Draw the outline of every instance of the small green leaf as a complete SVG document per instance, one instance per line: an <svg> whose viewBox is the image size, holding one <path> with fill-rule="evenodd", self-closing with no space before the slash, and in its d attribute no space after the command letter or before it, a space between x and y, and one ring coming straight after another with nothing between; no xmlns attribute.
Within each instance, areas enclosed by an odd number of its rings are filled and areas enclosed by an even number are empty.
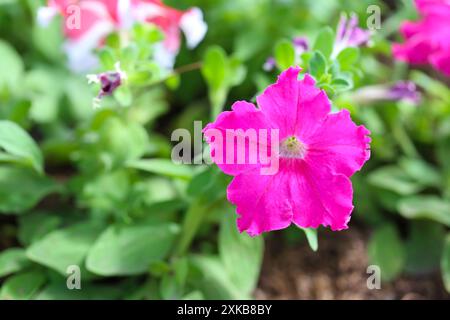
<svg viewBox="0 0 450 320"><path fill-rule="evenodd" d="M450 227L450 201L445 200L440 198L436 196L422 196L418 195L416 196L409 197L400 200L398 204L398 210L401 215L408 219L421 219L421 218L433 220L443 224Z"/></svg>
<svg viewBox="0 0 450 320"><path fill-rule="evenodd" d="M86 260L86 266L88 270L96 274L105 276L132 275L144 273L148 271L151 263L165 258L169 252L179 231L178 225L172 224L166 224L160 225L156 224L154 225L137 225L123 226L113 225L106 229L97 240L90 250Z"/></svg>
<svg viewBox="0 0 450 320"><path fill-rule="evenodd" d="M340 52L337 57L337 61L339 62L340 69L343 70L350 70L355 64L358 61L359 57L359 49L356 47L347 47Z"/></svg>
<svg viewBox="0 0 450 320"><path fill-rule="evenodd" d="M156 174L188 180L192 178L193 174L192 168L186 165L176 164L168 159L142 159L128 162L127 165L128 167L150 172Z"/></svg>
<svg viewBox="0 0 450 320"><path fill-rule="evenodd" d="M309 245L312 250L316 252L318 249L318 240L317 229L309 228L299 228L303 230L307 239Z"/></svg>
<svg viewBox="0 0 450 320"><path fill-rule="evenodd" d="M19 126L13 122L5 120L0 120L0 150L3 149L9 154L17 158L16 162L29 165L39 173L43 173L43 158L39 148L35 142L28 134L28 133Z"/></svg>
<svg viewBox="0 0 450 320"><path fill-rule="evenodd" d="M370 173L368 177L368 182L372 185L384 189L389 190L401 195L409 195L414 194L423 189L423 186L415 181L409 176L400 168L394 165L388 165L375 170Z"/></svg>
<svg viewBox="0 0 450 320"><path fill-rule="evenodd" d="M6 42L0 40L0 71L1 69L0 78L0 96L4 89L12 91L16 91L19 87L21 78L24 70L24 66L22 61L18 53Z"/></svg>
<svg viewBox="0 0 450 320"><path fill-rule="evenodd" d="M0 292L0 299L5 300L27 300L32 298L37 292L41 286L45 283L46 279L43 273L38 271L32 271L28 272L15 275L7 279L3 285Z"/></svg>
<svg viewBox="0 0 450 320"><path fill-rule="evenodd" d="M385 225L377 229L376 229L369 242L368 247L368 253L371 264L379 266L381 271L381 277L382 281L390 281L397 277L403 269L405 261L405 252L403 244L394 226L390 225Z"/></svg>
<svg viewBox="0 0 450 320"><path fill-rule="evenodd" d="M31 263L28 259L25 254L25 250L18 248L10 248L0 253L0 278L17 272L31 265Z"/></svg>
<svg viewBox="0 0 450 320"><path fill-rule="evenodd" d="M53 192L57 191L58 187L53 181L46 177L39 175L30 169L11 167L0 167L0 213L11 213L18 214L22 213L36 205L44 197Z"/></svg>
<svg viewBox="0 0 450 320"><path fill-rule="evenodd" d="M450 294L450 234L447 234L444 247L441 263L442 276L443 280L446 289Z"/></svg>
<svg viewBox="0 0 450 320"><path fill-rule="evenodd" d="M220 227L218 244L219 248L219 254L230 279L237 288L245 294L250 295L254 290L258 280L263 256L264 243L262 237L251 237L244 233L239 233L237 229L236 220L232 210L229 210L229 213L223 215Z"/></svg>
<svg viewBox="0 0 450 320"><path fill-rule="evenodd" d="M290 41L284 39L280 41L275 45L275 60L279 69L284 70L294 65L295 63L295 49L293 45Z"/></svg>
<svg viewBox="0 0 450 320"><path fill-rule="evenodd" d="M64 229L57 230L50 233L40 240L32 244L26 251L27 257L37 263L44 265L57 271L62 275L66 275L67 267L73 265L77 265L81 267L88 251L103 228L103 225L92 222L83 222Z"/></svg>
<svg viewBox="0 0 450 320"><path fill-rule="evenodd" d="M445 238L444 227L437 223L429 221L413 221L410 226L409 236L405 245L406 251L406 271L416 274L421 274L434 271L433 270L438 270Z"/></svg>
<svg viewBox="0 0 450 320"><path fill-rule="evenodd" d="M327 63L325 58L322 53L319 52L319 51L315 51L309 63L310 69L311 74L318 80L325 74L326 74L327 67Z"/></svg>
<svg viewBox="0 0 450 320"><path fill-rule="evenodd" d="M209 47L205 54L201 71L203 76L213 91L217 91L224 87L226 82L227 64L227 57L225 51L221 47L217 46Z"/></svg>
<svg viewBox="0 0 450 320"><path fill-rule="evenodd" d="M331 54L333 49L334 41L334 34L333 30L329 27L326 27L321 30L317 36L317 37L313 46L313 51L318 51L326 58L330 57Z"/></svg>

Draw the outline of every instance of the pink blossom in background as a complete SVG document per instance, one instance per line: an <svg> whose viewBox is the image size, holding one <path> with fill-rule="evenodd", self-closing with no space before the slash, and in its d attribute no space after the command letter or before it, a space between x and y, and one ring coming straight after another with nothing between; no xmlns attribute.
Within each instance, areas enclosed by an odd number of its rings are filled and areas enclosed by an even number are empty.
<svg viewBox="0 0 450 320"><path fill-rule="evenodd" d="M405 21L401 26L400 31L405 39L405 43L393 45L393 53L396 58L414 65L430 64L445 75L450 76L450 0L416 0L415 3L421 19L417 21Z"/></svg>
<svg viewBox="0 0 450 320"><path fill-rule="evenodd" d="M202 11L197 8L192 8L185 11L180 11L165 5L159 0L49 0L47 7L40 8L38 12L38 22L43 26L47 25L55 15L61 15L64 19L64 32L66 39L64 48L69 60L69 66L72 70L80 72L91 70L98 62L92 50L101 46L106 36L112 32L129 29L135 23L152 23L159 27L165 35L165 41L156 48L155 58L163 67L172 68L181 45L181 30L185 35L188 48L194 48L203 38L207 30L207 26L203 19ZM74 10L79 10L80 23L79 28L74 27L73 21Z"/></svg>
<svg viewBox="0 0 450 320"><path fill-rule="evenodd" d="M353 208L352 201L352 186L349 177L361 168L369 157L370 132L363 126L355 126L347 109L336 113L330 113L331 109L330 102L325 92L317 88L312 77L306 74L303 80L298 80L299 68L292 67L282 73L275 84L268 87L257 99L258 106L241 100L233 104L232 111L222 112L215 121L204 128L205 139L211 145L211 157L223 172L234 177L227 190L228 201L236 205L239 217L237 223L239 230L255 236L268 231L286 228L292 223L304 228L316 228L320 225L330 226L332 230L346 229ZM215 139L218 131L225 137L227 130L262 129L277 130L279 137L276 154L267 153L279 161L278 171L272 175L261 175L261 170L262 162L240 164L217 161L216 151L220 150L226 155L229 151L226 142ZM253 143L262 148L273 149L269 138L264 145L259 141L253 141L249 138L245 148L246 154L251 150L249 146Z"/></svg>

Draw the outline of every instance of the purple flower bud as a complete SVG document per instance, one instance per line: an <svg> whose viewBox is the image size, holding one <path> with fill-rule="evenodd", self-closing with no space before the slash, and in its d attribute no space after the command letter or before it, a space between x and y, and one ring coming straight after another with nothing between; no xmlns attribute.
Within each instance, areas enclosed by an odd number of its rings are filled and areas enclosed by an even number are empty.
<svg viewBox="0 0 450 320"><path fill-rule="evenodd" d="M411 81L399 81L389 88L388 97L391 100L401 100L408 101L414 104L418 104L420 102L421 98L420 92L417 89L416 84Z"/></svg>
<svg viewBox="0 0 450 320"><path fill-rule="evenodd" d="M337 28L336 36L333 51L333 57L335 57L344 49L348 47L358 47L367 44L370 39L371 33L369 30L365 30L358 27L358 18L356 14L352 13L349 20L346 15L347 14L342 13Z"/></svg>
<svg viewBox="0 0 450 320"><path fill-rule="evenodd" d="M121 70L119 61L115 65L115 71L110 71L98 74L93 74L87 75L88 81L90 83L100 83L100 90L98 94L93 103L94 107L98 107L101 100L104 96L108 96L112 95L117 88L121 85L126 78L126 74Z"/></svg>
<svg viewBox="0 0 450 320"><path fill-rule="evenodd" d="M297 53L300 54L309 49L308 41L307 38L303 37L294 37L292 41L292 42Z"/></svg>
<svg viewBox="0 0 450 320"><path fill-rule="evenodd" d="M420 103L421 99L421 95L416 86L414 82L408 81L399 81L391 85L375 85L363 87L358 90L352 94L352 99L355 103L360 104L369 104L378 102L383 101L406 101L412 104L416 105Z"/></svg>
<svg viewBox="0 0 450 320"><path fill-rule="evenodd" d="M269 72L273 70L275 68L276 62L274 58L275 57L268 57L266 61L263 65L263 70L267 72Z"/></svg>

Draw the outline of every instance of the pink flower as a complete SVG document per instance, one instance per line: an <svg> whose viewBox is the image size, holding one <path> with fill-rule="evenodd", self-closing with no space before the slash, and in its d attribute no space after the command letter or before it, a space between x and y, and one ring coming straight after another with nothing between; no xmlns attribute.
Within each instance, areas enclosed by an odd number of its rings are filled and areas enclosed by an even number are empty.
<svg viewBox="0 0 450 320"><path fill-rule="evenodd" d="M291 67L279 76L277 83L270 86L256 99L259 107L244 101L239 101L233 104L232 111L222 112L214 122L209 124L204 130L206 141L211 145L211 157L223 172L235 177L227 189L228 200L237 206L238 219L237 224L240 231L246 231L252 237L268 231L286 228L293 222L298 226L306 228L316 228L320 225L330 226L332 230L346 229L353 208L352 201L352 186L349 177L359 170L369 157L369 132L364 126L357 126L353 123L347 110L343 110L337 113L330 113L330 102L324 91L315 87L315 81L307 73L302 81L298 81L299 68ZM262 175L260 170L263 165L260 157L254 164L248 161L242 164L229 163L220 158L236 150L230 150L229 139L217 139L218 133L226 138L228 132L239 129L243 130L254 129L267 129L280 135L274 148L273 139L262 139L254 142L251 137L246 137L245 154L247 161L252 155L248 153L252 145L258 145L259 149L271 149L267 154L279 161L278 171L271 175Z"/></svg>
<svg viewBox="0 0 450 320"><path fill-rule="evenodd" d="M430 64L445 75L450 76L450 2L449 0L416 0L415 3L418 10L422 17L422 19L416 22L406 21L402 24L400 30L406 41L402 44L393 44L393 53L396 58L414 65L426 64Z"/></svg>
<svg viewBox="0 0 450 320"><path fill-rule="evenodd" d="M171 68L181 45L181 29L186 37L188 47L193 48L202 40L207 30L207 26L203 20L202 12L197 8L192 8L186 11L180 11L164 5L160 0L49 0L47 7L40 8L38 12L38 20L41 25L46 25L56 15L61 15L64 19L64 32L66 37L65 50L69 59L69 67L75 71L86 71L92 69L98 61L91 51L101 46L106 36L112 32L127 30L136 22L151 23L159 27L166 36L162 46L158 47L155 59L164 67Z"/></svg>

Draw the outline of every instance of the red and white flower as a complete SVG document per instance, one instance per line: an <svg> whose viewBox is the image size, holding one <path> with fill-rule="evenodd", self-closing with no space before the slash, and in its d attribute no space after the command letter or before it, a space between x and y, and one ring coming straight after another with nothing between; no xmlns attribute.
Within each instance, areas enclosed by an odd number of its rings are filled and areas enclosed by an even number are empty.
<svg viewBox="0 0 450 320"><path fill-rule="evenodd" d="M47 6L39 9L38 14L38 23L44 26L48 24L54 16L61 15L64 20L64 32L66 39L64 47L69 59L69 66L72 70L80 72L90 70L98 63L93 50L101 45L106 36L112 32L126 30L135 23L152 23L159 27L165 35L165 40L157 50L155 57L165 67L171 68L181 45L181 30L185 35L188 47L193 48L202 40L207 30L207 26L203 19L202 11L197 8L192 8L185 11L181 11L164 5L161 0L49 0Z"/></svg>

